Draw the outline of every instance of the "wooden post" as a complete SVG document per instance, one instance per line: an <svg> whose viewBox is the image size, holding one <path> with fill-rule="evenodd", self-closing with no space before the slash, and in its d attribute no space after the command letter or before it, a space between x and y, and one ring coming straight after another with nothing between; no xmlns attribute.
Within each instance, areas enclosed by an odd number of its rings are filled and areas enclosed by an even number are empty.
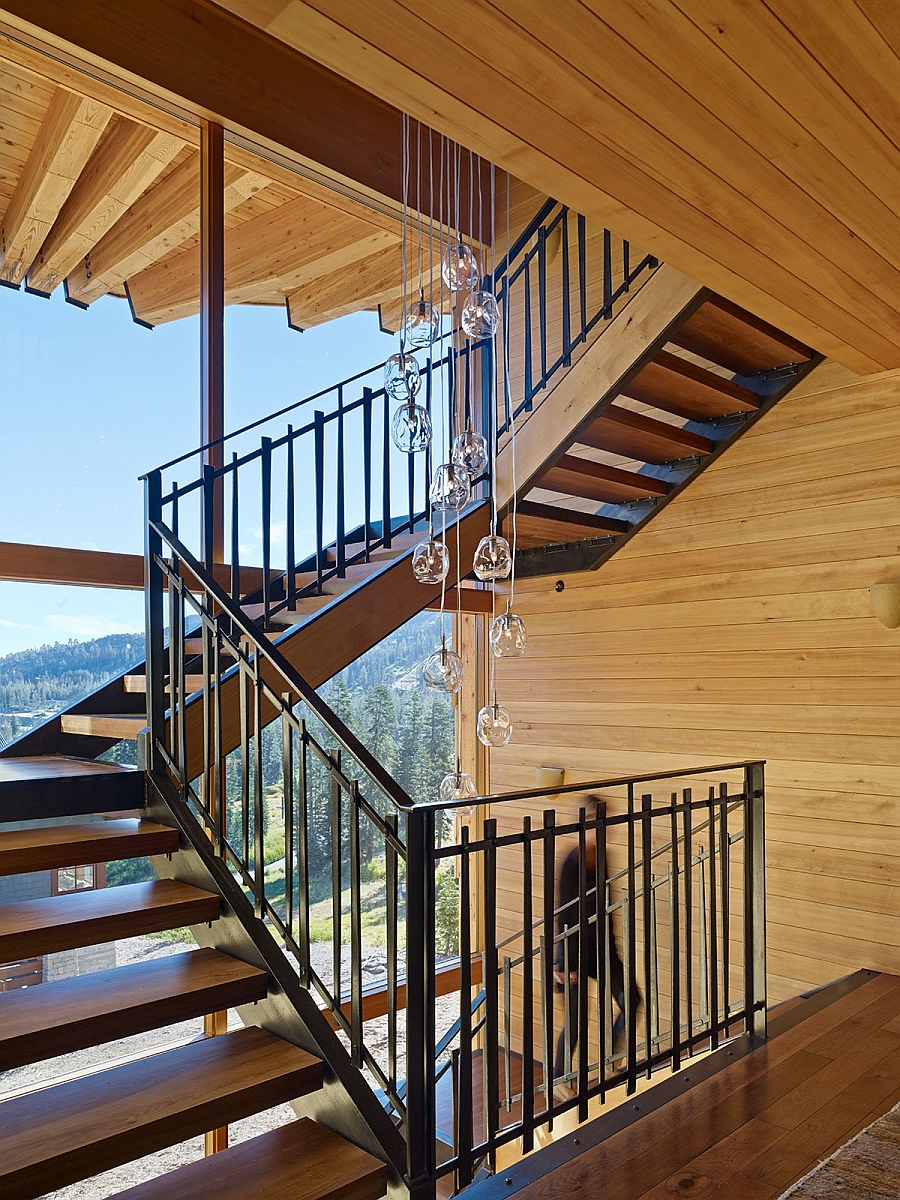
<svg viewBox="0 0 900 1200"><path fill-rule="evenodd" d="M201 177L200 296L201 340L201 440L205 444L224 437L224 132L221 125L207 121L202 124L200 164ZM224 562L224 497L223 484L220 478L214 488L211 542L214 562ZM224 449L221 443L203 451L203 465L220 468L224 461ZM205 536L203 545L210 544Z"/></svg>
<svg viewBox="0 0 900 1200"><path fill-rule="evenodd" d="M206 120L201 127L200 249L201 441L205 444L224 437L224 131L221 125ZM217 479L213 487L212 530L204 529L202 544L211 548L213 563L224 563L224 501L223 480ZM204 1137L204 1152L208 1156L228 1147L228 1126L207 1131ZM217 1037L227 1032L227 1011L208 1013L204 1018L204 1034ZM220 442L203 450L203 465L219 469L224 463L224 448ZM204 505L204 523L210 518Z"/></svg>

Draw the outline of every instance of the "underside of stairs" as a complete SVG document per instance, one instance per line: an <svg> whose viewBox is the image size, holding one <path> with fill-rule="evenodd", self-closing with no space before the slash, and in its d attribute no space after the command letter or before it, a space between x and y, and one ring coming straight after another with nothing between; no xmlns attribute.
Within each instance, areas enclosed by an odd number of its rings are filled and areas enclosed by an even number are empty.
<svg viewBox="0 0 900 1200"><path fill-rule="evenodd" d="M595 568L603 563L822 359L810 348L668 268L663 266L522 424L516 435L516 482L513 486L513 443L507 438L498 468L505 509L504 533L512 538L514 490L517 496L515 523L519 553L516 572L522 576Z"/></svg>
<svg viewBox="0 0 900 1200"><path fill-rule="evenodd" d="M66 893L0 906L0 962L9 963L189 925L200 939L228 944L228 949L207 947L76 977L0 993L0 1073L238 1007L247 1027L181 1042L0 1099L0 1194L21 1200L46 1194L283 1103L313 1103L323 1087L323 1061L302 1044L311 1040L301 1020L287 1017L282 988L258 958L210 879L195 884L165 877L156 882ZM0 876L23 876L91 862L153 855L163 871L188 852L177 828L137 817L105 819L97 816L143 805L143 775L105 764L32 760L27 771L5 763L0 778ZM258 1195L286 1200L377 1200L388 1186L386 1165L310 1118L301 1118L122 1193L130 1197L211 1197L239 1200ZM39 795L43 820L64 822L16 829L15 824L35 817L30 804ZM79 813L92 818L66 823Z"/></svg>

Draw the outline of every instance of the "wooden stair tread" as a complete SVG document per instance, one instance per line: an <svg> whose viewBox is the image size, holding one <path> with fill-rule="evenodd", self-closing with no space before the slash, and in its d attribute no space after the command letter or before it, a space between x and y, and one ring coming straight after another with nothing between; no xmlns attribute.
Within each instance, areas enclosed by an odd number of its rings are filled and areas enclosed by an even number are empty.
<svg viewBox="0 0 900 1200"><path fill-rule="evenodd" d="M0 789L6 786L35 782L54 782L85 777L135 775L135 769L112 763L53 755L16 758L0 756Z"/></svg>
<svg viewBox="0 0 900 1200"><path fill-rule="evenodd" d="M202 654L203 647L202 638L198 636L186 638L184 643L185 653L187 657L195 657ZM232 657L230 650L223 646L220 651L221 656ZM134 679L134 676L129 677Z"/></svg>
<svg viewBox="0 0 900 1200"><path fill-rule="evenodd" d="M198 949L62 981L0 994L0 1072L62 1054L126 1037L195 1017L263 999L268 992L267 972L213 949Z"/></svg>
<svg viewBox="0 0 900 1200"><path fill-rule="evenodd" d="M4 757L0 754L0 821L26 821L105 812L125 812L139 808L144 802L144 774L136 769L115 764L65 756Z"/></svg>
<svg viewBox="0 0 900 1200"><path fill-rule="evenodd" d="M622 394L689 420L707 420L738 412L753 412L759 409L759 400L755 393L678 356L662 350L622 390Z"/></svg>
<svg viewBox="0 0 900 1200"><path fill-rule="evenodd" d="M60 720L62 733L66 733L120 739L136 739L138 734L147 724L146 714L92 714L62 713Z"/></svg>
<svg viewBox="0 0 900 1200"><path fill-rule="evenodd" d="M535 485L545 489L604 502L617 503L654 496L665 496L669 486L662 480L594 462L571 455L563 455L541 478Z"/></svg>
<svg viewBox="0 0 900 1200"><path fill-rule="evenodd" d="M708 455L713 449L712 441L703 436L613 404L578 437L579 443L598 449L606 450L620 455L650 463L663 464L683 457Z"/></svg>
<svg viewBox="0 0 900 1200"><path fill-rule="evenodd" d="M10 962L58 951L189 925L215 921L219 914L219 896L174 880L160 880L91 891L75 892L0 906L0 962Z"/></svg>
<svg viewBox="0 0 900 1200"><path fill-rule="evenodd" d="M761 371L792 363L808 362L812 356L812 349L743 309L719 296L712 296L688 319L671 339L674 344L743 376L752 376Z"/></svg>
<svg viewBox="0 0 900 1200"><path fill-rule="evenodd" d="M268 622L272 625L288 625L300 623L319 612L333 602L337 597L333 594L302 597L297 598L291 608L283 609L270 614ZM242 611L250 620L261 621L265 615L263 603L242 606Z"/></svg>
<svg viewBox="0 0 900 1200"><path fill-rule="evenodd" d="M322 1081L322 1062L295 1046L258 1028L249 1028L201 1041L4 1102L0 1137L0 1193L26 1200L65 1186L317 1089Z"/></svg>
<svg viewBox="0 0 900 1200"><path fill-rule="evenodd" d="M143 674L125 676L123 681L124 691L131 693L146 693L147 687L147 676ZM184 684L189 694L202 689L204 677L202 674L191 673L184 676ZM170 693L170 688L167 684L165 692ZM227 666L232 665L228 662Z"/></svg>
<svg viewBox="0 0 900 1200"><path fill-rule="evenodd" d="M517 546L522 549L535 548L547 545L583 540L587 538L614 535L627 532L630 527L627 522L531 501L521 501L517 507L516 522ZM505 537L512 539L512 519L508 515L503 521L503 532Z"/></svg>
<svg viewBox="0 0 900 1200"><path fill-rule="evenodd" d="M35 871L47 870L87 863L104 862L155 854L175 852L178 848L178 833L176 829L144 821L127 819L84 824L34 828L0 833L0 876Z"/></svg>
<svg viewBox="0 0 900 1200"><path fill-rule="evenodd" d="M188 1164L166 1175L117 1194L112 1200L223 1200L356 1200L378 1200L387 1190L386 1166L362 1150L307 1118L302 1118L199 1161Z"/></svg>
<svg viewBox="0 0 900 1200"><path fill-rule="evenodd" d="M420 541L428 535L424 532L393 534L390 547L379 546L370 550L370 561L381 563L392 559L412 548ZM345 543L345 559L350 559L365 552L365 542ZM333 544L326 549L326 556L329 563L334 563L337 557L336 548Z"/></svg>

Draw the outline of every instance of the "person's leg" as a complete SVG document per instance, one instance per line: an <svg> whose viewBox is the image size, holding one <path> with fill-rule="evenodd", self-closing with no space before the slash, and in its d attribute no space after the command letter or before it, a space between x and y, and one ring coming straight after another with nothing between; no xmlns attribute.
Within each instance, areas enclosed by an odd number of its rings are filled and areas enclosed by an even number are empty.
<svg viewBox="0 0 900 1200"><path fill-rule="evenodd" d="M577 1028L579 983L568 982L565 986L565 1021L557 1041L554 1069L554 1078L558 1079L568 1074L571 1069L571 1058L576 1049L578 1032ZM568 1028L569 1054L566 1054L567 1030Z"/></svg>

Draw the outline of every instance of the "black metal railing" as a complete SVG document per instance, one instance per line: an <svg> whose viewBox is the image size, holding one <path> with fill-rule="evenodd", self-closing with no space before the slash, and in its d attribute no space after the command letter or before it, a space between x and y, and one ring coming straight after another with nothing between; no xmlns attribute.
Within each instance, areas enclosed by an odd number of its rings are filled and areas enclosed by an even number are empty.
<svg viewBox="0 0 900 1200"><path fill-rule="evenodd" d="M393 1160L411 1195L431 1198L444 1177L459 1191L481 1172L492 1172L504 1147L519 1139L527 1152L538 1131L572 1109L584 1120L618 1084L633 1090L639 1075L670 1066L742 1032L765 1034L764 787L761 762L480 798L493 814L476 835L447 840L455 805L415 804L157 515L150 517L147 546L148 614L149 769L161 792L171 786L266 927L342 1034L343 1051L329 1062L338 1078L364 1082L389 1113L391 1138L400 1135L404 1161ZM449 879L458 894L459 992L452 1026L440 1040L437 1033L438 896ZM365 1021L366 985L381 982L385 1017ZM190 695L187 637L198 642L202 685ZM560 895L560 858L570 860L568 894ZM541 819L510 815L531 803Z"/></svg>
<svg viewBox="0 0 900 1200"><path fill-rule="evenodd" d="M533 410L537 398L571 362L579 347L586 345L621 308L629 293L658 267L660 261L653 255L633 256L631 244L607 230L590 228L585 218L553 200L547 201L492 274L493 286L501 310L504 345L490 348L485 358L485 369L490 371L489 354L498 351L498 437L507 433L514 421ZM509 361L509 387L504 381L504 363Z"/></svg>
<svg viewBox="0 0 900 1200"><path fill-rule="evenodd" d="M143 478L156 477L161 517L205 565L223 557L231 566L230 596L236 601L252 592L268 618L346 575L399 535L423 529L431 517L429 492L436 451L407 455L393 446L390 428L395 404L385 390L380 363L164 464ZM511 421L531 411L538 396L570 365L579 346L587 343L659 263L652 255L633 260L629 243L606 230L590 231L585 219L552 200L544 204L484 284L495 291L501 309L504 344L455 338L448 327L421 364L422 387L417 399L430 416L437 446L447 447L455 421L462 420L490 438L493 419L500 437L509 430ZM242 566L253 567L266 586L248 588ZM496 417L492 405L494 368L498 373ZM509 388L503 370L510 361ZM222 465L203 464L203 455Z"/></svg>
<svg viewBox="0 0 900 1200"><path fill-rule="evenodd" d="M441 1048L451 1065L438 1067L438 1134L447 1146L435 1174L453 1177L454 1191L463 1189L480 1171L493 1172L503 1148L516 1143L525 1154L534 1147L536 1133L572 1110L581 1122L598 1111L612 1088L633 1092L638 1078L661 1068L680 1069L685 1059L743 1033L765 1036L764 764L747 763L651 777L597 782L570 788L490 796L491 814L480 834L434 850L435 869L451 867L460 883L460 1011ZM481 951L483 988L477 1010L468 1003L474 989L470 966L472 949ZM509 816L508 803L535 807L536 816ZM572 811L565 793L591 802Z"/></svg>

